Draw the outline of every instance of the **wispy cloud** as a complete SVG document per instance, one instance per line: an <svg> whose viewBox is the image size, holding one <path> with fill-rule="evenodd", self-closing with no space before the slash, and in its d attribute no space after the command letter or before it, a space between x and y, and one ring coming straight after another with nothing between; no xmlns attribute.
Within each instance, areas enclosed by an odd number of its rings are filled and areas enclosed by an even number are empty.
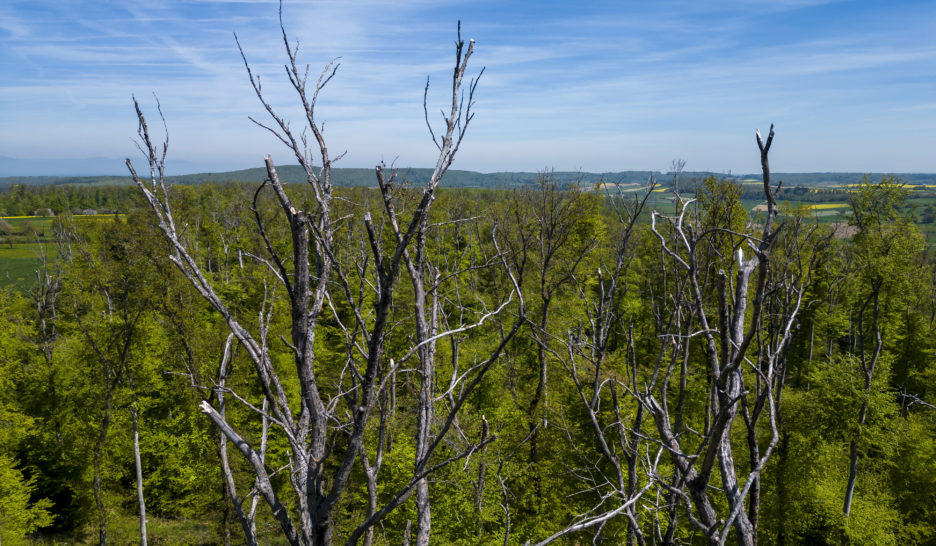
<svg viewBox="0 0 936 546"><path fill-rule="evenodd" d="M597 170L665 168L672 156L689 157L692 168L757 170L749 134L755 124L779 123L778 155L785 170L819 169L936 170L932 141L918 129L936 120L936 48L927 37L936 32L936 6L915 0L887 4L814 0L669 0L648 5L614 2L497 2L490 0L284 1L284 26L314 78L324 64L341 55L339 74L322 96L320 112L336 150L348 148L347 166L362 166L399 156L401 164L418 165L432 160L422 115L422 89L430 77L430 104L444 104L457 18L464 22L464 35L478 38L475 67L487 66L479 91L476 118L458 167L483 170L554 168ZM96 1L11 0L0 5L0 124L0 155L38 157L51 154L124 155L134 126L128 99L133 92L145 101L156 91L169 118L175 157L221 164L278 150L269 136L245 119L263 113L251 91L233 36L235 32L270 101L285 113L297 114L294 93L283 75L283 44L274 0L161 0L117 5Z"/></svg>

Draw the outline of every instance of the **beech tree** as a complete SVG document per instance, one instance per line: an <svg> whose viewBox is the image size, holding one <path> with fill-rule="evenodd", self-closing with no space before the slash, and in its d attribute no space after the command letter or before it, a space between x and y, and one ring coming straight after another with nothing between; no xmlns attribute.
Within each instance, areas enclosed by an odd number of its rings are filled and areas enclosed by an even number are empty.
<svg viewBox="0 0 936 546"><path fill-rule="evenodd" d="M598 298L582 292L589 322L567 334L568 356L562 359L586 408L606 469L592 483L602 502L551 539L588 526L602 525L618 513L628 520L628 543L646 543L645 534L673 544L680 506L689 522L712 544L724 544L733 530L739 545L756 544L760 496L760 477L779 440L780 400L788 350L798 328L797 318L803 306L817 254L805 249L821 244L814 230L800 224L778 225L776 197L781 184L771 185L768 155L774 137L773 126L765 140L757 133L767 210L758 235L752 233L755 224L737 226L732 213L740 192L703 196L703 200L723 203L694 211L695 199L684 199L675 192L676 215L651 214L651 230L659 242L659 262L647 282L651 291L652 329L644 337L626 317L615 318L612 304L616 291L624 292L631 251L627 248L633 223L643 204L639 200L620 217L624 225L617 262L607 274L598 271ZM603 365L610 329L617 329L625 344L622 370L608 369ZM641 507L652 514L642 526L635 508L644 493L655 485L665 502L646 501ZM731 434L739 416L745 431L748 460L740 460ZM693 389L689 375L704 369L706 390ZM673 471L667 476L658 464L664 451ZM648 361L639 362L637 343L644 345ZM708 192L720 192L716 180L704 188ZM620 401L622 396L636 400L629 408ZM705 413L689 412L690 402Z"/></svg>
<svg viewBox="0 0 936 546"><path fill-rule="evenodd" d="M53 520L52 504L48 499L36 497L35 476L24 475L14 456L22 440L35 425L33 420L23 408L23 401L16 394L15 386L29 370L21 360L29 353L30 346L23 339L22 325L8 315L17 307L25 308L28 304L24 298L5 291L0 291L0 362L0 542L18 544L26 535L51 524Z"/></svg>
<svg viewBox="0 0 936 546"><path fill-rule="evenodd" d="M647 192L630 200L619 192L609 192L609 199L619 230L615 232L611 253L602 253L611 260L597 267L596 279L584 280L576 276L574 267L567 268L567 282L574 282L584 319L565 332L547 332L545 320L537 330L541 351L548 351L567 373L587 420L585 427L597 442L596 454L589 457L584 449L577 449L583 468L580 472L582 486L598 499L597 504L570 523L536 544L547 544L567 535L598 527L599 531L614 518L621 517L627 520L627 544L645 543L644 528L639 521L637 501L656 485L651 476L656 472L663 450L656 447L649 449L641 433L645 413L642 406L628 404L628 393L638 390L638 365L633 345L633 328L627 328L627 318L620 305L632 286L629 275L636 254L632 238L636 224L654 188L654 182L651 178ZM616 363L609 362L614 348L623 340L625 356Z"/></svg>
<svg viewBox="0 0 936 546"><path fill-rule="evenodd" d="M853 312L853 329L851 353L860 366L863 396L857 417L856 437L849 440L849 470L842 511L847 519L850 515L857 480L860 452L877 446L861 446L861 436L868 436L866 429L875 383L880 383L881 361L888 356L884 351L885 324L887 315L904 306L901 302L908 299L918 279L913 272L920 264L925 242L919 230L898 209L908 192L892 177L886 177L875 185L866 179L851 199L852 223L858 230L854 238L856 265L855 308Z"/></svg>
<svg viewBox="0 0 936 546"><path fill-rule="evenodd" d="M542 174L539 186L512 190L445 188L472 118L477 80L468 71L475 44L458 36L440 123L432 123L428 84L422 97L435 163L421 183L381 163L371 172L373 187L339 187L318 104L339 72L337 62L311 77L280 17L286 79L303 116L289 125L241 50L248 81L266 116L253 121L283 145L289 160L263 159L263 181L171 185L164 170L169 141L151 123L166 120L135 102L144 168L126 161L136 187L14 188L0 197L4 210L64 209L53 233L48 220L10 219L13 246L36 234L51 250L29 298L19 295L22 284L0 289L0 541L53 540L124 543L509 544L922 544L936 541L936 275L897 179L835 191L834 199L851 198L851 227L781 199L830 200L831 193L781 192L768 160L775 134L756 135L763 183L741 185L732 177L685 180L681 159L672 163L672 194L647 184L562 185L563 173ZM68 218L68 209L106 206L124 211L118 218ZM746 207L757 191L765 206Z"/></svg>
<svg viewBox="0 0 936 546"><path fill-rule="evenodd" d="M676 504L684 506L687 519L707 537L709 544L724 544L733 528L739 545L756 544L760 476L779 440L779 409L788 348L797 330L797 320L814 265L804 259L803 246L815 244L807 234L786 235L788 249L782 250L776 198L780 185L772 186L768 156L774 136L773 126L765 140L757 131L767 211L758 237L747 233L733 233L730 225L709 225L693 223L686 213L691 200L681 202L676 217L653 215L652 226L663 250L663 267L669 269L675 291L661 305L658 335L663 341L648 381L635 393L656 425L656 434L673 462L674 474L669 480L660 475L659 481ZM687 357L688 348L695 338L701 338L707 363L706 415L702 430L693 434L680 402L673 406L668 400L668 385L675 365ZM739 237L732 250L731 269L712 269L699 258L707 239L725 231ZM731 434L737 416L742 416L748 442L748 465L738 460ZM720 515L711 490L716 469L719 473L721 494L728 511ZM769 434L766 444L761 444L760 427L765 419Z"/></svg>
<svg viewBox="0 0 936 546"><path fill-rule="evenodd" d="M264 436L259 443L225 419L224 406L202 401L201 410L251 465L257 493L263 498L290 544L331 544L335 539L335 512L351 485L352 468L362 463L371 501L366 518L356 524L346 538L349 545L370 537L368 531L416 492L417 517L414 542L427 545L432 528L428 477L438 469L481 450L493 440L486 422L468 425L459 421L460 410L524 321L522 295L497 241L496 225L488 237L492 251L484 260L448 266L426 252L431 232L446 227L430 223L430 208L441 180L452 163L471 122L477 78L465 80L474 44L458 35L449 106L443 112L443 127L437 133L425 115L438 155L430 180L420 189L409 189L393 169L380 165L374 170L383 210L372 211L354 203L343 217L333 194L331 168L340 155L332 156L316 114L317 99L339 68L331 62L313 83L297 60L298 48L288 37L279 11L288 79L303 110L310 143L273 109L241 49L248 77L271 122L254 121L283 143L305 171L314 200L307 207L299 206L279 178L272 157L264 159L267 177L254 194L254 212L263 191L273 193L291 240L287 256L271 239L268 221L255 212L256 229L265 244L266 254L251 257L268 269L270 279L257 325L252 328L227 304L200 263L173 212L164 168L169 136L159 145L153 141L144 113L135 99L141 149L148 159L149 178L140 177L129 158L126 163L171 248L169 258L222 319L252 363L263 401L258 403L224 385L226 357L213 391L245 405L263 421ZM388 393L401 373L415 378L417 392L409 407L417 414L413 468L406 482L377 504L375 487L387 436ZM508 330L487 330L500 339L482 354L474 350L470 363L461 362L457 350L448 355L443 383L437 343L472 329L485 328L491 317L509 311L516 317ZM506 292L487 299L478 296L470 304L448 294L456 284L467 282L476 271L494 268L508 280ZM388 345L393 335L392 311L399 298L411 307L416 329L404 345ZM267 430L288 444L288 463L283 469L271 469L263 454ZM278 297L284 297L288 311L289 335L280 335L270 328ZM317 338L327 323L338 328L343 338L341 350L323 347ZM295 365L289 375L272 357L286 347ZM248 516L238 509L248 542L253 542ZM289 488L276 487L275 475L287 471ZM230 465L224 464L225 480L233 485ZM401 283L407 278L412 291L402 296ZM428 104L428 84L423 103Z"/></svg>

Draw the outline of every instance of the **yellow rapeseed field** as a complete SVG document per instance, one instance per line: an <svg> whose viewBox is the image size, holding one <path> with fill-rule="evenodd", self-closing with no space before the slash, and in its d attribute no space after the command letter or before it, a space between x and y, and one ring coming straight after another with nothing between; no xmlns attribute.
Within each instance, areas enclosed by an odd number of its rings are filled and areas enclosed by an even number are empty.
<svg viewBox="0 0 936 546"><path fill-rule="evenodd" d="M812 204L807 207L811 210L824 210L842 208L846 208L850 206L846 203L819 203L817 204Z"/></svg>
<svg viewBox="0 0 936 546"><path fill-rule="evenodd" d="M38 218L53 219L55 216L36 216L29 215L25 216L0 216L0 219L8 220L11 219L33 219ZM72 216L74 218L83 218L106 217L111 217L116 216L112 213L108 214L79 215ZM117 216L123 217L127 214L119 214Z"/></svg>

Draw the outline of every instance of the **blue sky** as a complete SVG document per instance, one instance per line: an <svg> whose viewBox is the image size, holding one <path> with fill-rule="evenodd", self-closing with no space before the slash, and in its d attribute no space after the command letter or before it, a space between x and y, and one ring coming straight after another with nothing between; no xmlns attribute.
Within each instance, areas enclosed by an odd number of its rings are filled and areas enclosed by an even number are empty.
<svg viewBox="0 0 936 546"><path fill-rule="evenodd" d="M589 171L666 170L674 158L686 158L688 170L755 172L760 170L752 131L776 123L777 134L771 162L776 171L936 172L936 1L721 0L604 1L373 0L285 0L286 31L300 42L300 59L315 73L333 57L341 56L339 73L323 94L318 109L333 153L348 150L339 167L369 167L383 160L402 166L429 166L434 150L423 121L422 92L428 75L434 113L445 103L457 20L461 19L464 36L476 38L475 70L486 67L477 93L476 116L454 168L483 171L556 169ZM264 114L248 83L232 34L236 32L271 101L298 124L300 120L281 67L284 60L275 0L149 0L145 1L2 0L0 10L0 156L27 158L138 157L131 93L149 107L158 94L171 131L169 161L185 167L172 170L225 170L260 166L266 153L285 163L291 158L280 144L246 118Z"/></svg>

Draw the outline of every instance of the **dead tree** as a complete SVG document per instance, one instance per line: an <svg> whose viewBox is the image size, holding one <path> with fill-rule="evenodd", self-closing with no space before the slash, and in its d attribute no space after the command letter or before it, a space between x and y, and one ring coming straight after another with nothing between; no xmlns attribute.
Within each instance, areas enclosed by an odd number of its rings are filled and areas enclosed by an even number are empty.
<svg viewBox="0 0 936 546"><path fill-rule="evenodd" d="M678 196L680 192L679 187L679 179L681 174L685 167L687 160L680 158L676 159L673 159L671 163L671 172L673 176L673 190L674 194Z"/></svg>
<svg viewBox="0 0 936 546"><path fill-rule="evenodd" d="M653 475L663 451L656 446L649 447L640 433L645 413L640 405L631 417L622 406L627 394L637 390L637 364L634 351L626 349L629 370L620 371L608 363L612 337L626 337L634 332L619 331L627 317L621 316L618 304L630 287L628 276L634 255L632 236L637 222L654 186L651 179L647 193L628 201L621 193L609 195L608 200L614 209L621 229L616 235L613 261L597 270L597 288L594 294L582 279L576 278L576 290L584 309L585 321L560 338L553 334L556 343L564 348L563 352L551 351L553 357L563 366L572 382L587 417L589 430L597 441L599 461L587 457L582 462L585 486L598 500L596 506L538 544L547 544L568 534L580 532L595 527L601 529L614 518L623 517L627 522L627 544L645 544L644 532L638 520L637 505L642 496L654 487ZM538 336L545 339L551 335L543 327Z"/></svg>
<svg viewBox="0 0 936 546"><path fill-rule="evenodd" d="M759 494L759 478L778 441L779 406L788 349L797 329L797 317L810 281L811 264L803 262L803 234L786 234L798 242L785 253L777 247L783 225L777 225L777 187L771 187L768 154L774 135L772 126L766 141L757 132L767 210L759 236L732 232L728 226L704 226L688 215L694 200L682 201L674 218L653 213L650 227L660 242L662 266L669 284L657 318L657 336L661 340L656 362L647 369L646 383L635 394L655 425L658 442L666 449L675 470L673 477L657 476L657 482L675 503L685 508L687 519L706 536L710 544L724 544L733 528L739 545L755 545ZM708 374L707 413L702 431L692 430L684 413L686 363L690 357L690 344L700 338ZM713 272L701 258L706 238L726 230L738 239L725 263L735 265ZM749 461L738 461L730 439L738 412L742 413L751 452ZM720 514L712 497L716 470L720 478L719 488L727 505L727 513ZM765 446L758 442L758 427L765 419L770 435ZM681 386L673 388L670 383L677 366L681 366ZM672 542L675 515L672 511L665 542ZM676 405L668 397L673 391L679 395Z"/></svg>
<svg viewBox="0 0 936 546"><path fill-rule="evenodd" d="M508 203L500 221L508 225L510 234L504 241L512 266L517 272L519 285L527 291L529 338L534 348L524 361L516 364L514 369L531 370L531 377L519 372L519 383L525 385L527 379L534 385L528 401L521 392L512 392L517 405L525 415L528 434L525 440L529 448L530 479L536 499L543 499L542 481L538 465L542 464L541 433L548 421L548 402L550 366L554 350L547 328L556 316L557 301L575 280L579 267L597 245L597 233L589 223L597 215L593 209L597 202L593 195L574 186L562 187L552 172L544 172L538 177L539 188L532 190L516 190L510 193Z"/></svg>
<svg viewBox="0 0 936 546"><path fill-rule="evenodd" d="M200 407L225 438L241 452L253 471L256 490L268 505L289 544L331 544L335 539L336 511L350 486L352 469L361 460L372 492L385 434L367 434L374 423L382 431L386 397L403 363L418 359L419 394L414 404L418 417L415 436L416 454L411 478L379 507L372 503L366 518L351 529L346 542L353 544L416 492L418 513L417 544L427 543L431 527L427 478L438 469L471 455L492 441L486 426L477 432L465 431L460 448L441 454L440 444L458 424L461 407L523 323L522 297L514 281L508 294L494 302L481 302L443 330L440 295L444 283L471 272L457 269L444 278L426 254L430 207L441 179L452 163L471 120L476 79L464 82L474 43L457 38L450 107L443 112L443 131L431 134L439 153L429 182L416 195L413 209L395 189L397 174L378 165L376 173L383 208L378 218L357 209L339 218L331 178L332 165L340 156L331 156L316 113L316 100L339 66L331 62L312 85L307 82L308 68L297 64L298 49L287 36L280 9L280 27L287 56L286 72L304 112L305 131L297 134L264 97L259 80L241 52L251 84L272 123L255 122L281 140L305 171L314 204L305 210L297 206L279 177L271 157L265 159L267 178L255 193L254 210L261 192L271 190L290 235L291 255L281 256L261 215L256 214L257 229L266 247L266 256L253 256L286 293L291 331L280 339L292 355L299 399L292 399L271 359L272 348L265 342L269 320L261 318L260 332L252 332L221 298L184 239L184 229L172 214L163 168L169 137L159 146L153 142L143 113L136 102L141 149L148 158L149 180L140 177L128 158L127 167L154 213L160 230L170 245L170 259L222 318L254 367L255 378L262 392L263 407L220 384L214 390L228 394L271 424L270 433L283 437L289 448L289 489L276 488L260 447L235 428L215 406L204 400ZM517 318L491 351L451 377L440 397L435 381L436 343L479 327L509 307ZM394 297L406 276L415 290L412 305L417 326L411 345L399 354L388 355ZM325 319L337 324L344 335L344 359L336 363L316 354L316 334ZM364 234L356 256L336 238L354 227ZM499 250L490 262L476 267L501 267L506 278L514 278Z"/></svg>
<svg viewBox="0 0 936 546"><path fill-rule="evenodd" d="M132 437L139 518L140 543L147 544L146 512L143 494L143 480L139 441L139 416L134 393L132 402L124 406L118 405L118 391L127 381L131 394L134 390L133 368L140 336L140 325L150 302L139 285L129 280L134 273L128 271L127 275L114 278L92 279L86 283L76 283L76 293L81 295L72 298L75 322L101 368L97 379L103 389L101 414L98 434L93 449L93 489L98 518L98 541L102 546L108 544L108 517L103 480L103 467L115 410L128 408L132 419ZM96 262L89 251L83 250L89 268L107 272L109 264Z"/></svg>

